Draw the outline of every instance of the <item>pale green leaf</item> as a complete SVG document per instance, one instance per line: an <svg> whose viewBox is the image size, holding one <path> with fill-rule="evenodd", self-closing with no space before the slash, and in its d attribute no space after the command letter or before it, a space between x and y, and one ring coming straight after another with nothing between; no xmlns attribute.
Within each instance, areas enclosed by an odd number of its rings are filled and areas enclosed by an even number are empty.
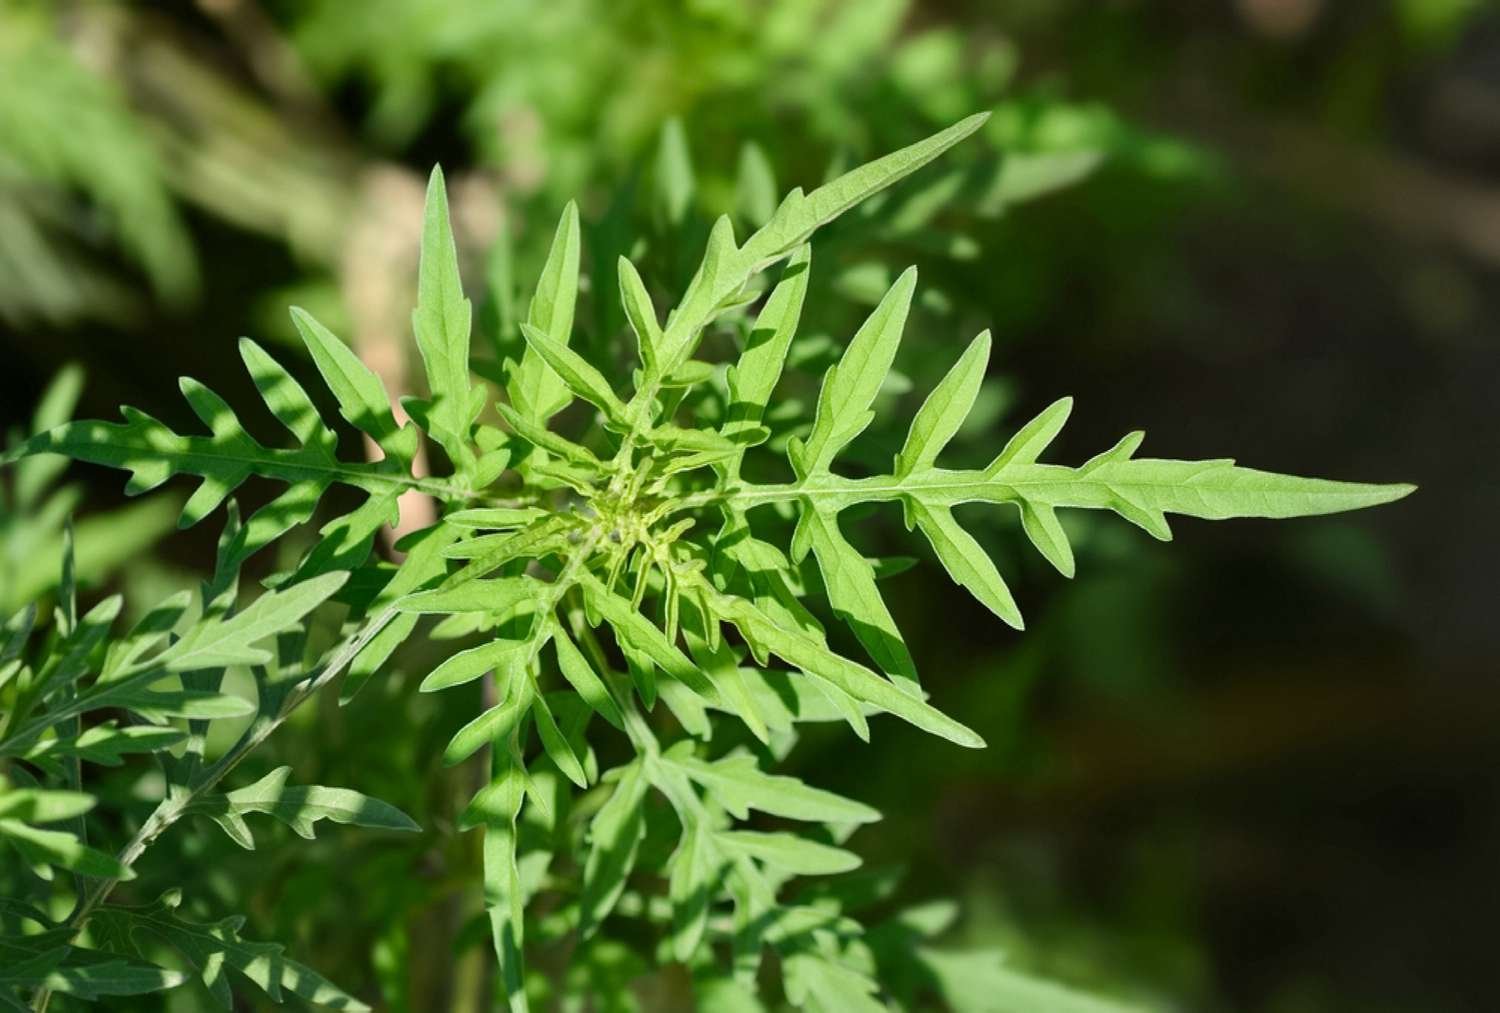
<svg viewBox="0 0 1500 1013"><path fill-rule="evenodd" d="M521 329L530 349L534 350L572 392L593 404L613 419L624 420L625 406L614 393L609 383L599 371L566 345L559 343L540 330L528 324L523 324Z"/></svg>
<svg viewBox="0 0 1500 1013"><path fill-rule="evenodd" d="M92 796L81 792L30 788L6 790L0 781L0 819L11 819L31 823L49 823L72 819L93 809L97 800Z"/></svg>
<svg viewBox="0 0 1500 1013"><path fill-rule="evenodd" d="M565 346L569 343L573 325L578 287L580 252L579 214L575 203L569 201L559 222L529 309L526 324L548 338L553 344ZM541 424L566 406L571 399L567 387L541 355L529 345L508 380L507 389L512 404L530 421Z"/></svg>
<svg viewBox="0 0 1500 1013"><path fill-rule="evenodd" d="M585 866L579 912L579 935L587 939L614 907L624 889L626 880L634 866L640 842L645 834L643 803L649 783L642 762L636 761L619 770L613 793L591 821L589 832L589 851Z"/></svg>
<svg viewBox="0 0 1500 1013"><path fill-rule="evenodd" d="M491 671L507 673L525 665L532 657L535 646L531 640L496 639L497 640L462 651L447 658L424 679L419 688L420 692L432 692L468 683Z"/></svg>
<svg viewBox="0 0 1500 1013"><path fill-rule="evenodd" d="M729 851L745 854L772 868L797 875L821 875L847 872L860 866L861 861L858 856L846 850L806 839L790 833L750 831L720 831L714 834L715 842Z"/></svg>
<svg viewBox="0 0 1500 1013"><path fill-rule="evenodd" d="M312 578L275 591L266 592L244 609L226 619L212 618L195 625L188 633L159 656L159 662L170 671L181 672L217 667L262 664L270 660L271 654L257 644L276 634L296 627L304 617L334 594L348 579L348 573L336 572Z"/></svg>
<svg viewBox="0 0 1500 1013"><path fill-rule="evenodd" d="M887 1007L875 998L880 986L868 976L811 952L793 954L785 959L783 969L788 995L794 1004L807 1006L821 1013L886 1013Z"/></svg>
<svg viewBox="0 0 1500 1013"><path fill-rule="evenodd" d="M650 296L642 279L631 261L621 255L618 261L618 271L622 302L626 316L636 337L637 345L642 362L649 373L657 373L663 334Z"/></svg>
<svg viewBox="0 0 1500 1013"><path fill-rule="evenodd" d="M33 761L54 757L74 756L92 763L117 767L128 754L164 751L182 741L186 735L178 729L140 725L116 727L113 721L90 727L77 736L46 740L37 744L27 751L26 758ZM0 796L0 811L4 810L4 799Z"/></svg>
<svg viewBox="0 0 1500 1013"><path fill-rule="evenodd" d="M894 474L898 477L929 468L941 451L958 431L973 405L984 377L990 346L990 332L985 331L975 338L963 355L924 402L911 424L905 443L896 458Z"/></svg>
<svg viewBox="0 0 1500 1013"><path fill-rule="evenodd" d="M763 149L752 141L748 141L741 148L736 179L736 207L741 217L752 225L758 227L765 225L775 213L778 201L778 192L773 168Z"/></svg>
<svg viewBox="0 0 1500 1013"><path fill-rule="evenodd" d="M624 722L617 703L607 687L568 635L560 629L555 629L553 636L553 644L556 652L559 669L562 675L589 707L614 726L623 730Z"/></svg>
<svg viewBox="0 0 1500 1013"><path fill-rule="evenodd" d="M910 267L897 281L859 329L838 362L826 375L819 395L813 428L806 441L789 453L800 476L826 471L837 453L862 432L875 417L871 407L886 377L900 342L916 282L916 269Z"/></svg>
<svg viewBox="0 0 1500 1013"><path fill-rule="evenodd" d="M685 130L680 120L672 118L665 123L661 132L655 166L657 200L666 221L674 226L682 223L690 209L695 189L695 179Z"/></svg>
<svg viewBox="0 0 1500 1013"><path fill-rule="evenodd" d="M320 374L337 401L341 415L351 424L372 438L385 452L404 464L410 461L416 450L416 430L404 431L398 428L392 413L390 398L377 374L362 362L341 340L304 310L293 306L291 316Z"/></svg>
<svg viewBox="0 0 1500 1013"><path fill-rule="evenodd" d="M863 804L823 790L810 787L794 778L768 774L759 770L754 757L748 754L735 754L711 763L694 757L688 750L677 749L665 755L665 759L685 772L704 787L715 800L738 819L746 820L750 809L790 819L836 823L862 823L876 821L881 817L877 811Z"/></svg>
<svg viewBox="0 0 1500 1013"><path fill-rule="evenodd" d="M813 506L803 510L797 531L806 537L817 560L829 603L854 633L874 661L898 686L915 695L920 695L915 664L877 586L874 568L841 534L836 517L823 514Z"/></svg>
<svg viewBox="0 0 1500 1013"><path fill-rule="evenodd" d="M511 1013L525 1013L528 1007L525 989L524 951L524 898L517 858L517 819L524 797L524 772L511 758L505 748L496 749L496 772L485 807L488 813L484 823L483 864L484 896L495 953L499 964L501 987Z"/></svg>
<svg viewBox="0 0 1500 1013"><path fill-rule="evenodd" d="M1058 983L1005 967L1002 955L995 951L952 951L923 947L918 952L920 961L932 975L941 994L957 1013L1143 1013L1144 1007L1093 996Z"/></svg>
<svg viewBox="0 0 1500 1013"><path fill-rule="evenodd" d="M990 116L979 112L923 140L861 166L824 185L805 197L785 200L767 225L746 243L746 252L759 260L770 260L804 242L813 232L871 196L913 173L979 129Z"/></svg>
<svg viewBox="0 0 1500 1013"><path fill-rule="evenodd" d="M589 780L582 765L548 707L543 694L534 694L531 705L531 715L546 754L564 775L579 788L588 788Z"/></svg>
<svg viewBox="0 0 1500 1013"><path fill-rule="evenodd" d="M534 683L526 671L512 667L499 682L506 695L499 704L486 710L466 724L454 735L445 749L443 757L445 765L452 766L462 762L483 747L495 742L503 742L519 730L528 714L535 690Z"/></svg>
<svg viewBox="0 0 1500 1013"><path fill-rule="evenodd" d="M980 749L984 741L971 730L922 701L904 692L863 666L835 654L804 631L779 625L752 604L714 591L710 596L720 616L736 625L750 642L760 644L798 669L859 701L870 704L962 746Z"/></svg>
<svg viewBox="0 0 1500 1013"><path fill-rule="evenodd" d="M669 896L673 910L672 950L679 961L688 962L698 950L704 935L717 874L724 861L715 847L712 833L696 821L685 826L681 841L669 864Z"/></svg>
<svg viewBox="0 0 1500 1013"><path fill-rule="evenodd" d="M394 606L401 611L408 612L444 614L473 611L502 614L514 612L538 599L544 586L540 582L528 577L504 577L491 579L472 579L451 586L416 592L397 601Z"/></svg>
<svg viewBox="0 0 1500 1013"><path fill-rule="evenodd" d="M788 350L797 330L809 281L811 264L811 247L804 245L794 252L751 329L748 341L737 363L728 373L730 400L722 433L731 439L741 432L759 425L770 397L782 374Z"/></svg>
<svg viewBox="0 0 1500 1013"><path fill-rule="evenodd" d="M608 622L618 638L645 657L669 676L705 698L714 699L716 695L712 686L693 662L648 619L633 608L627 600L608 591L597 578L585 573L579 577L590 605Z"/></svg>
<svg viewBox="0 0 1500 1013"><path fill-rule="evenodd" d="M1010 591L982 546L958 524L947 509L927 507L918 498L909 505L910 515L931 544L943 565L955 582L968 589L983 604L1009 625L1019 630L1024 628L1022 617Z"/></svg>
<svg viewBox="0 0 1500 1013"><path fill-rule="evenodd" d="M321 820L368 828L417 832L421 828L404 813L387 803L350 789L288 784L292 769L284 766L271 771L254 784L225 793L199 798L188 806L189 811L209 816L241 843L249 839L248 830L243 830L243 818L250 813L268 815L288 826L301 837L311 840L315 835L315 824Z"/></svg>
<svg viewBox="0 0 1500 1013"><path fill-rule="evenodd" d="M427 376L433 405L427 415L432 436L459 470L472 469L474 460L469 438L470 418L470 388L469 357L472 308L462 291L457 252L450 221L442 169L434 167L427 189L423 223L416 308L413 313L413 330Z"/></svg>

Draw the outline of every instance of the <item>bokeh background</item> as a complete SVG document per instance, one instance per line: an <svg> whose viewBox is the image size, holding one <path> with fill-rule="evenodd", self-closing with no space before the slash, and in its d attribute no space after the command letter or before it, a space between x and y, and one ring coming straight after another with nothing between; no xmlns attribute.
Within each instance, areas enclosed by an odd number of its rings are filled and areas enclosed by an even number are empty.
<svg viewBox="0 0 1500 1013"><path fill-rule="evenodd" d="M932 564L890 579L886 595L938 702L989 739L984 753L961 752L890 721L867 748L840 732L811 736L788 761L799 776L878 806L887 820L855 842L871 864L905 862L907 896L953 895L966 906L958 941L1005 945L1015 963L1094 989L1199 1011L1458 1011L1494 1009L1494 911L1500 898L1500 692L1495 673L1500 350L1500 9L1480 0L171 0L0 0L0 425L24 432L47 383L69 363L82 367L78 414L106 418L124 401L190 427L175 378L192 374L240 405L255 403L233 343L247 333L295 358L285 306L306 304L404 389L422 182L435 161L447 171L481 329L496 338L535 274L563 201L580 197L593 291L576 343L606 363L621 325L609 265L627 237L669 291L722 210L753 224L772 194L924 136L973 110L996 111L980 138L820 247L808 364L818 365L901 267L917 262L927 294L897 365L916 392L887 391L901 418L974 332L991 326L997 344L980 411L958 451L978 457L1055 396L1079 398L1056 458L1076 461L1143 427L1157 456L1235 456L1244 464L1319 476L1421 484L1417 496L1371 513L1280 523L1179 523L1169 546L1109 518L1078 522L1079 577L1065 583L1025 548L1008 515L975 517L1030 619L1024 636L997 623ZM468 706L457 694L417 699L424 646L348 709L308 708L255 761L390 799L431 829L416 843L332 833L314 843L268 832L253 856L200 834L162 845L159 863L347 987L399 1009L467 1009L486 949L478 923L477 854L450 826L462 785L436 758ZM84 577L142 604L202 573L212 556L213 525L173 534L177 490L126 502L118 475L81 468L48 515L0 516L0 610L47 594L62 515L77 506ZM861 527L868 552L912 551L892 516ZM125 802L146 790L127 769L109 789ZM894 429L874 433L873 458L900 444Z"/></svg>

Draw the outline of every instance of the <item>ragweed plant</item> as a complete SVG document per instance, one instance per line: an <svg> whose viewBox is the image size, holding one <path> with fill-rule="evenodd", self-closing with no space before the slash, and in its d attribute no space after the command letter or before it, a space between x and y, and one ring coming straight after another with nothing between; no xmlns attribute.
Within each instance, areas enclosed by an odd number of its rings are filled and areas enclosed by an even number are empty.
<svg viewBox="0 0 1500 1013"><path fill-rule="evenodd" d="M0 824L27 859L78 873L78 901L60 918L36 905L3 913L36 925L3 943L30 955L3 984L42 998L54 990L93 998L76 968L116 966L172 984L137 938L166 939L225 1000L224 966L320 1002L356 1002L304 969L270 974L229 922L181 930L172 896L145 907L110 904L111 890L173 822L201 813L247 844L246 813L268 812L307 832L318 816L395 828L409 826L392 808L343 790L288 787L286 771L229 792L220 783L297 705L341 675L346 703L432 615L428 638L464 641L421 680L424 693L484 681L483 705L445 747L450 765L487 753L488 777L458 822L483 834L484 899L507 1007L568 994L625 999L627 982L650 963L686 965L703 1009L758 1009L764 1001L826 1011L879 1010L936 995L958 1009L1081 1009L1082 998L1007 970L996 957L936 951L924 942L952 919L946 906L914 909L868 932L852 915L864 890L793 882L857 868L848 836L879 815L867 806L771 772L805 722L841 721L868 740L871 718L886 713L966 748L983 746L980 736L930 701L878 585L883 570L848 541L840 517L860 504L897 503L951 576L1002 620L1020 629L1021 613L997 567L952 511L968 502L1011 505L1034 547L1065 576L1075 563L1060 508L1107 510L1165 540L1168 513L1211 519L1319 514L1391 502L1411 487L1321 481L1242 468L1227 460L1179 461L1140 457L1138 432L1076 467L1041 461L1071 410L1063 398L1012 435L983 469L947 468L937 463L971 408L987 367L989 335L974 338L922 404L889 468L854 476L835 464L871 422L917 287L913 270L896 280L826 373L810 419L776 410L771 400L796 342L818 229L976 131L981 114L806 193L796 189L742 242L726 217L713 226L698 270L665 318L629 259L618 261L619 294L638 356L628 389L569 344L580 285L579 212L565 210L523 325L524 350L504 364L502 395L470 371L471 308L463 293L440 173L430 181L414 325L430 396L402 401L411 422L400 425L377 376L306 312L293 320L342 417L380 449L376 462L340 452L336 432L292 375L252 342L240 345L248 372L293 445L271 446L251 436L222 399L189 379L181 390L208 433L178 433L134 408L118 423L70 422L26 441L11 456L57 453L130 471L129 492L144 492L181 473L202 479L181 513L184 525L202 521L252 476L282 484L281 494L240 524L232 505L215 572L196 602L166 603L127 637L111 640L108 602L79 620L64 606L44 662L6 661L10 706L0 750L20 786L3 797L22 815ZM168 777L164 798L115 860L86 849L80 833L32 826L76 819L83 802L42 805L30 783L60 778L76 802L85 737L102 734L157 751ZM308 519L336 482L365 494L359 507L324 524L319 542L248 605L238 608L234 577L246 559ZM233 665L251 666L260 689L253 722L233 747L213 761L203 753L204 728L226 708L219 679ZM436 499L442 519L405 539L395 566L371 558L374 540L412 490ZM104 706L145 719L185 716L187 727L80 725L79 718ZM839 652L819 613L847 625L864 657ZM449 463L434 476L413 471L424 437ZM332 641L308 633L308 616L338 604ZM786 451L781 482L749 477L768 471L772 440ZM725 368L704 357L728 338L738 353Z"/></svg>

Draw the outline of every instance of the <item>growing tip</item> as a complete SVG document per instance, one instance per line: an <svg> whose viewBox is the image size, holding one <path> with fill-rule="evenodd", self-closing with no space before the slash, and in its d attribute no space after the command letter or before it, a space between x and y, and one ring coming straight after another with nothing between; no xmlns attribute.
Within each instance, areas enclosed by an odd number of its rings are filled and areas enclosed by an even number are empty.
<svg viewBox="0 0 1500 1013"><path fill-rule="evenodd" d="M956 744L965 748L978 749L987 748L987 744L983 737L965 726L960 726L964 734L956 736L952 740Z"/></svg>

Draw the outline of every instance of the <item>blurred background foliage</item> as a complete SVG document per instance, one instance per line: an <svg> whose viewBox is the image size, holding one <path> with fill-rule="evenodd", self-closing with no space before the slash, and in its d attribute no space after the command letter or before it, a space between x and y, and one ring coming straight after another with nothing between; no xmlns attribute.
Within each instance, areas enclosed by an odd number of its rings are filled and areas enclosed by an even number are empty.
<svg viewBox="0 0 1500 1013"><path fill-rule="evenodd" d="M1398 509L1282 525L1181 525L1171 550L1104 518L1079 526L1080 577L1065 585L1022 551L1006 514L976 512L977 531L1009 571L1031 626L1023 637L994 622L928 565L889 579L887 597L936 696L990 740L989 751L961 755L892 724L854 755L847 734L811 735L788 761L798 776L876 805L887 820L855 842L872 866L905 864L905 885L885 905L945 894L965 904L953 941L1006 947L1013 963L1120 996L1170 997L1183 1009L1452 1011L1491 1008L1490 915L1500 824L1492 573L1497 572L1494 393L1500 380L1500 9L1481 0L468 0L0 0L0 423L12 433L131 402L190 426L173 386L181 373L248 401L232 342L287 337L286 304L307 304L404 390L423 178L434 161L448 171L468 284L496 362L514 348L517 295L532 283L563 201L581 198L590 289L575 343L602 366L622 368L613 258L630 253L658 296L675 295L718 212L753 227L779 192L917 138L973 110L996 110L981 140L832 231L818 250L801 353L815 373L898 270L918 263L925 292L886 398L907 412L964 340L993 327L994 371L956 455L976 457L1058 394L1080 397L1059 457L1079 460L1136 426L1163 457L1233 453L1250 466L1424 486ZM397 1010L482 1009L485 950L473 842L455 835L451 815L471 787L437 758L473 701L412 693L432 654L419 643L351 708L306 708L256 762L384 797L428 828L412 843L350 833L304 842L271 835L251 854L212 834L168 837L158 864L348 986ZM212 559L211 526L172 538L173 491L126 504L112 475L39 471L0 499L0 611L47 595L65 518L76 511L81 575L143 604L199 575ZM153 789L140 767L100 772L105 796L129 811ZM573 986L632 972L629 952L597 953ZM638 982L639 1008L673 1008L686 982ZM876 426L865 449L887 459L901 435ZM147 899L167 884L148 875L128 889ZM874 533L871 555L907 543Z"/></svg>

